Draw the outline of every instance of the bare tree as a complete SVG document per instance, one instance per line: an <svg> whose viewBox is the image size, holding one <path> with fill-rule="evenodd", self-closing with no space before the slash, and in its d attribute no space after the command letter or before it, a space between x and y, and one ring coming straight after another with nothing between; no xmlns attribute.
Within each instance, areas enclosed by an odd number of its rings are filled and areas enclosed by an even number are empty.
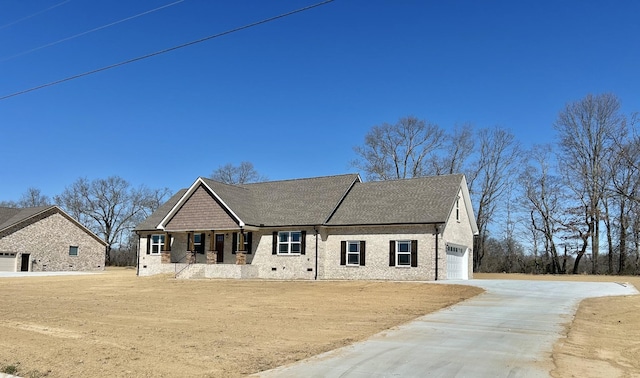
<svg viewBox="0 0 640 378"><path fill-rule="evenodd" d="M131 231L145 214L150 214L153 207L157 208L157 204L170 194L167 189L157 190L150 190L144 187L138 188L132 188L129 182L117 176L112 176L105 179L98 179L90 181L85 178L81 178L64 190L62 194L55 197L57 203L63 207L71 216L103 238L107 244L105 264L111 264L111 251L114 246L123 244L129 236Z"/></svg>
<svg viewBox="0 0 640 378"><path fill-rule="evenodd" d="M0 201L0 207L22 208L45 206L51 205L51 201L49 197L41 193L40 189L29 187L27 191L23 193L18 201Z"/></svg>
<svg viewBox="0 0 640 378"><path fill-rule="evenodd" d="M617 208L618 245L619 249L618 274L625 274L628 251L630 227L633 223L633 211L640 202L640 139L636 134L637 115L630 117L630 122L624 122L626 127L612 135L615 144L611 164L611 184L608 190L614 204ZM610 271L613 263L610 258L609 265Z"/></svg>
<svg viewBox="0 0 640 378"><path fill-rule="evenodd" d="M474 132L471 124L466 124L462 126L455 126L451 134L445 134L442 148L444 153L441 156L435 155L431 158L431 164L432 168L430 172L436 175L463 173L467 171L466 164L474 150Z"/></svg>
<svg viewBox="0 0 640 378"><path fill-rule="evenodd" d="M436 124L427 123L412 116L402 118L393 125L385 123L375 126L366 134L364 146L358 146L353 149L360 158L352 163L355 167L364 171L369 180L382 180L401 179L424 176L428 171L427 163L429 158L443 144L443 130Z"/></svg>
<svg viewBox="0 0 640 378"><path fill-rule="evenodd" d="M530 163L518 178L521 183L524 195L521 206L529 211L531 227L542 235L545 251L550 257L550 265L548 271L553 274L566 273L566 267L560 263L559 252L556 244L558 231L562 228L562 218L566 213L566 199L564 185L560 177L552 175L552 165L549 160L553 155L551 145L534 146L528 154Z"/></svg>
<svg viewBox="0 0 640 378"><path fill-rule="evenodd" d="M35 188L31 186L21 197L21 198L18 202L19 207L27 208L28 207L33 207L46 206L51 205L51 201L49 197L41 193L40 189Z"/></svg>
<svg viewBox="0 0 640 378"><path fill-rule="evenodd" d="M470 190L476 206L476 215L479 234L474 245L474 270L478 271L485 253L484 244L488 235L488 227L495 213L500 200L505 192L509 180L515 176L515 169L520 159L520 148L513 135L505 129L496 127L489 129L481 129L478 136L480 146L479 155L469 182Z"/></svg>
<svg viewBox="0 0 640 378"><path fill-rule="evenodd" d="M12 208L16 208L20 207L17 203L17 202L10 200L2 200L4 201L0 201L0 207Z"/></svg>
<svg viewBox="0 0 640 378"><path fill-rule="evenodd" d="M211 174L210 178L214 180L233 185L238 185L248 183L265 181L268 179L264 176L260 175L251 162L242 161L239 166L235 166L229 163L219 167Z"/></svg>
<svg viewBox="0 0 640 378"><path fill-rule="evenodd" d="M605 173L613 141L611 137L620 126L622 119L619 113L620 105L616 96L611 94L589 95L579 101L567 104L564 109L560 112L554 125L559 134L562 165L566 168L567 180L581 193L585 193L585 218L591 231L592 273L597 274L598 265L601 207L606 186Z"/></svg>

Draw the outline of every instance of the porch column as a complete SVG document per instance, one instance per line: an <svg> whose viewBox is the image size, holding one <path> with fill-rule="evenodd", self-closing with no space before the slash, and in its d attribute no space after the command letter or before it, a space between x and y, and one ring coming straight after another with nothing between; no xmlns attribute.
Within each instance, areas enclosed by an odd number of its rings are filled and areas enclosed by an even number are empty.
<svg viewBox="0 0 640 378"><path fill-rule="evenodd" d="M217 258L215 248L215 231L211 229L209 243L209 247L206 253L206 263L209 264L216 264L217 262Z"/></svg>
<svg viewBox="0 0 640 378"><path fill-rule="evenodd" d="M164 234L164 242L161 253L161 263L164 264L169 264L171 261L171 234L170 234L166 232Z"/></svg>
<svg viewBox="0 0 640 378"><path fill-rule="evenodd" d="M245 237L244 232L242 229L238 234L238 243L236 255L236 264L239 265L245 265L246 263Z"/></svg>

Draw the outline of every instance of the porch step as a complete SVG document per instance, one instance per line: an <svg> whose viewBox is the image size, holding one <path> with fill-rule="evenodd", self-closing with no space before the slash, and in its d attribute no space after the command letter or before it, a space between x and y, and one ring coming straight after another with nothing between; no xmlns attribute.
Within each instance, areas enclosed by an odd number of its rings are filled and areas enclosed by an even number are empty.
<svg viewBox="0 0 640 378"><path fill-rule="evenodd" d="M206 264L191 264L177 274L176 278L181 279L202 279L206 278L205 275L205 270Z"/></svg>

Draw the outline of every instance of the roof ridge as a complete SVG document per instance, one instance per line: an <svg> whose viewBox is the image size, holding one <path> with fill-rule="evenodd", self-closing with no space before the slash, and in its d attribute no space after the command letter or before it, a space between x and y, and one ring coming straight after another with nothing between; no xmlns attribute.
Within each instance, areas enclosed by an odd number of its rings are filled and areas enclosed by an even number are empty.
<svg viewBox="0 0 640 378"><path fill-rule="evenodd" d="M231 187L236 188L247 190L248 189L243 186L240 185L247 185L245 184L231 184L220 181L213 179L200 176L199 178L202 180L205 180L210 182L214 182L214 183L223 185Z"/></svg>
<svg viewBox="0 0 640 378"><path fill-rule="evenodd" d="M382 180L370 181L362 182L362 184L387 183L399 182L403 182L415 180L415 181L420 180L426 180L440 178L461 177L465 175L461 173L456 173L454 174L450 174L434 175L415 177L405 178L386 180Z"/></svg>
<svg viewBox="0 0 640 378"><path fill-rule="evenodd" d="M308 177L304 178L285 179L279 180L265 181L252 183L242 184L244 186L260 184L269 183L287 182L294 181L302 181L319 179L332 178L350 176L357 176L360 174L356 173L349 173L345 174L341 174L321 176Z"/></svg>

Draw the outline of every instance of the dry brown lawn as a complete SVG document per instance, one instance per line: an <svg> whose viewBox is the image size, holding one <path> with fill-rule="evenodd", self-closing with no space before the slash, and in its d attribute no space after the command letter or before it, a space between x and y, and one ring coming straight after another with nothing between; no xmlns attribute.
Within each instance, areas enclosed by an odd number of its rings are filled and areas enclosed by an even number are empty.
<svg viewBox="0 0 640 378"><path fill-rule="evenodd" d="M169 276L136 277L134 270L117 269L94 275L48 277L0 278L0 369L17 368L17 375L31 377L237 377L289 363L351 343L478 294L481 290L473 287L419 283L369 282L252 281L236 280L176 280Z"/></svg>
<svg viewBox="0 0 640 378"><path fill-rule="evenodd" d="M562 339L554 346L553 357L556 367L552 372L553 377L592 377L596 378L607 377L640 377L640 295L630 296L591 298L581 302L573 322L566 325L566 338ZM622 276L603 276L571 275L565 276L506 274L474 274L477 279L528 279L586 281L597 281L629 283L640 289L640 277Z"/></svg>

